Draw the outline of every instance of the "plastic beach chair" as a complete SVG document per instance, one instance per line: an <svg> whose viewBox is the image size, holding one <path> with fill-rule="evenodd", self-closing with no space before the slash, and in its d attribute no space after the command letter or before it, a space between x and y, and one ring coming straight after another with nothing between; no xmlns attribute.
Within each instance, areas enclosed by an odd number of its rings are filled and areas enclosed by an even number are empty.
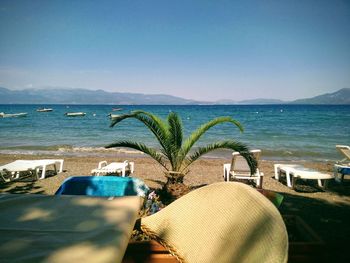
<svg viewBox="0 0 350 263"><path fill-rule="evenodd" d="M10 182L8 181L19 179L21 175L29 172L30 173L35 175L37 179L44 179L46 175L46 171L48 166L53 165L55 173L59 173L63 171L63 167L64 159L43 159L41 160L17 160L8 164L0 166L0 174L2 178L5 182ZM57 163L59 166L59 170L57 170Z"/></svg>
<svg viewBox="0 0 350 263"><path fill-rule="evenodd" d="M347 165L350 166L350 146L344 145L336 145L336 148L345 158L337 162L339 164Z"/></svg>
<svg viewBox="0 0 350 263"><path fill-rule="evenodd" d="M116 174L121 174L122 177L124 177L128 174L133 174L134 170L134 162L130 162L126 160L127 161L121 162L113 162L109 164L108 165L107 161L103 161L99 162L98 167L98 168L91 170L91 174L97 176L101 175Z"/></svg>
<svg viewBox="0 0 350 263"><path fill-rule="evenodd" d="M276 164L274 165L275 175L275 179L279 181L282 173L285 173L287 182L287 186L291 188L292 189L294 189L297 181L297 179L310 180L317 180L319 188L326 189L329 180L334 179L334 175L325 173L322 173L313 169L304 167L305 166L294 164Z"/></svg>
<svg viewBox="0 0 350 263"><path fill-rule="evenodd" d="M350 174L350 146L344 145L336 145L336 148L345 158L339 161L335 164L334 165L334 175L335 179L337 182L341 182L344 180L344 176ZM339 176L340 173L340 178Z"/></svg>
<svg viewBox="0 0 350 263"><path fill-rule="evenodd" d="M74 177L70 177L65 180L55 194L58 195L82 195L91 196L110 197L133 196L138 196L145 197L149 191L148 186L141 180L137 178L129 177L101 176L76 176Z"/></svg>
<svg viewBox="0 0 350 263"><path fill-rule="evenodd" d="M263 180L263 173L259 171L258 167L255 174L251 174L250 168L246 160L241 156L239 152L233 152L232 154L232 158L231 163L224 164L224 180L227 181L238 179L243 180L253 180L256 184L257 187L262 188ZM259 163L261 152L261 150L257 149L255 150L251 150L250 153L252 153L255 158L257 162L259 168Z"/></svg>
<svg viewBox="0 0 350 263"><path fill-rule="evenodd" d="M277 262L282 263L288 260L288 236L284 222L281 215L275 206L266 198L262 197L261 193L247 185L236 182L222 182L208 185L195 190L183 196L153 215L141 219L141 229L152 238L156 239L160 243L181 262L191 263L196 262L206 263L217 262Z"/></svg>

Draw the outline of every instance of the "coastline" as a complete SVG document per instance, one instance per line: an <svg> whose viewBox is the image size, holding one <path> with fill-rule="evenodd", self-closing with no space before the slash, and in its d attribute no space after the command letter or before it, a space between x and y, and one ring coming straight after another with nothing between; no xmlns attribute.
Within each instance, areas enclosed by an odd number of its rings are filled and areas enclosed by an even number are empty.
<svg viewBox="0 0 350 263"><path fill-rule="evenodd" d="M326 192L314 187L317 181L312 181L306 184L298 183L298 187L294 190L289 189L286 184L276 181L273 177L274 173L273 169L273 165L277 161L262 160L260 164L260 169L264 174L263 188L280 193L284 196L284 200L280 208L281 214L290 214L300 216L324 241L328 245L333 246L337 250L337 244L350 241L350 229L348 226L348 218L350 218L350 184L348 179L342 185L331 181ZM140 178L151 188L159 188L162 182L165 182L162 167L150 158L144 155L127 154L123 155L115 154L114 157L108 156L80 156L36 155L9 154L0 154L0 166L19 159L64 159L64 172L56 175L50 176L43 180L35 181L26 180L8 183L0 182L0 193L25 194L39 194L52 195L66 178L74 176L90 175L90 170L96 168L99 161L106 160L107 162L128 160L135 162L135 172L133 176ZM195 188L208 184L223 181L223 164L230 162L230 158L201 158L190 167L190 172L185 178L185 183ZM333 162L314 162L301 161L293 163L300 163L307 167L313 168L326 173L333 173Z"/></svg>

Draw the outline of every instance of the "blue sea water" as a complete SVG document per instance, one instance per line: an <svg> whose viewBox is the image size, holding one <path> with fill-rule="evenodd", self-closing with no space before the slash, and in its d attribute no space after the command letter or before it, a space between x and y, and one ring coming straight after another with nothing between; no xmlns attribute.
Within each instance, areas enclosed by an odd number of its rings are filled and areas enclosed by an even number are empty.
<svg viewBox="0 0 350 263"><path fill-rule="evenodd" d="M10 113L27 112L29 116L21 118L0 118L0 153L29 153L33 154L44 153L63 155L101 155L116 154L116 152L103 150L104 146L118 140L128 140L141 141L151 146L158 147L156 141L148 130L139 122L134 119L125 120L113 128L109 128L110 120L107 115L111 113L118 114L126 113L133 110L143 110L151 112L165 118L170 111L180 113L185 128L184 133L188 136L191 132L202 124L214 118L221 116L229 116L239 121L245 127L242 134L233 124L220 124L208 131L198 143L197 146L225 139L234 139L246 143L249 147L262 149L263 153L262 159L285 160L307 160L320 161L341 159L341 155L336 151L335 144L341 144L350 145L350 105L198 105L178 106L160 105L114 106L123 109L122 111L112 112L112 105L45 105L46 107L53 108L53 112L36 112L42 105L0 105L0 112ZM65 117L64 112L87 112L85 117ZM212 157L224 156L229 157L231 152L225 151L219 151L208 155Z"/></svg>

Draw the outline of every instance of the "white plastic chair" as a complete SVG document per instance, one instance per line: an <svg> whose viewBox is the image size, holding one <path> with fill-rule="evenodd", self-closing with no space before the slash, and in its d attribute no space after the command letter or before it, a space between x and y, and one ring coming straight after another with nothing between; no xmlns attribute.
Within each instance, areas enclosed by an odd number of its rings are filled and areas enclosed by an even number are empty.
<svg viewBox="0 0 350 263"><path fill-rule="evenodd" d="M350 146L344 145L336 145L336 148L345 158L339 161L335 164L334 165L334 176L336 181L338 182L342 182L344 178L345 175L350 174ZM340 173L340 178L339 176Z"/></svg>
<svg viewBox="0 0 350 263"><path fill-rule="evenodd" d="M318 184L319 187L325 190L327 186L329 180L334 179L334 176L330 174L323 173L310 168L307 168L301 165L295 164L276 164L274 165L275 175L275 179L280 180L281 174L282 172L286 174L287 186L292 189L294 189L296 184L297 179L310 180L317 180Z"/></svg>
<svg viewBox="0 0 350 263"><path fill-rule="evenodd" d="M63 167L64 159L43 159L41 160L17 160L6 165L0 166L0 174L2 178L5 182L9 182L13 180L19 179L21 175L25 172L35 173L37 179L44 179L46 175L46 171L48 166L53 165L54 167L55 173L59 173L63 171ZM60 166L57 172L57 164L61 165ZM9 176L5 175L9 174ZM41 174L40 172L41 169Z"/></svg>
<svg viewBox="0 0 350 263"><path fill-rule="evenodd" d="M134 171L134 162L130 162L127 160L123 162L113 162L109 164L108 165L107 161L103 161L99 162L98 167L98 168L91 170L91 174L97 176L111 174L116 174L120 173L122 177L125 177L127 172L132 175Z"/></svg>
<svg viewBox="0 0 350 263"><path fill-rule="evenodd" d="M259 171L259 161L261 153L261 150L257 149L253 150L249 152L252 153L256 160L258 164L258 166L255 174L251 174L250 168L247 162L244 158L245 157L241 156L239 152L233 152L232 155L232 159L231 163L224 164L224 180L228 182L228 181L237 179L244 180L253 180L256 184L257 187L262 188L263 178L263 173Z"/></svg>
<svg viewBox="0 0 350 263"><path fill-rule="evenodd" d="M336 145L336 149L342 154L343 154L343 158L344 156L345 158L337 162L339 164L343 164L343 165L345 164L349 166L350 166L350 146L344 145Z"/></svg>

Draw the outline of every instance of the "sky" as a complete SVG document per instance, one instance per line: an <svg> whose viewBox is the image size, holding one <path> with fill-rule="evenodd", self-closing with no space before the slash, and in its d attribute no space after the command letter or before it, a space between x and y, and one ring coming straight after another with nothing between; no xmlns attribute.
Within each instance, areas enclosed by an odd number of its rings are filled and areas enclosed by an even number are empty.
<svg viewBox="0 0 350 263"><path fill-rule="evenodd" d="M44 88L63 87L67 88L102 89L107 91L173 95L189 99L211 101L223 99L238 100L261 98L289 100L310 97L350 87L350 1L329 0L281 1L186 0L98 1L72 1L0 0L0 87L11 89Z"/></svg>

